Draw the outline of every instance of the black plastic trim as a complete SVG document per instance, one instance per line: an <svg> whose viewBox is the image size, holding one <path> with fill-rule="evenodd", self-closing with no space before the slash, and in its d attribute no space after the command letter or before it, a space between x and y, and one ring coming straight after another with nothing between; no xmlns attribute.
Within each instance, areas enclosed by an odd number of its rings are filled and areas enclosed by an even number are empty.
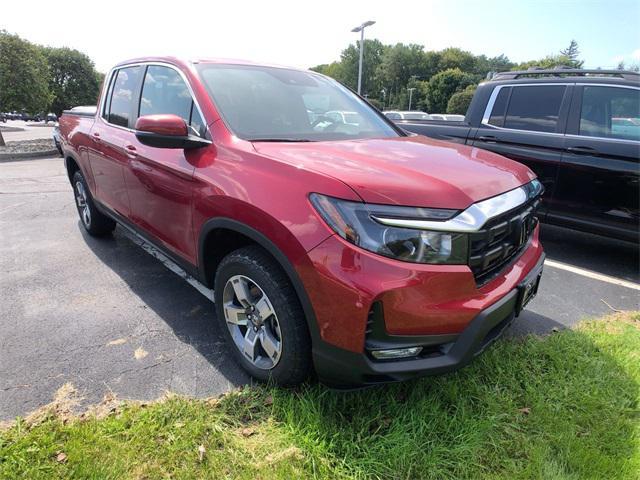
<svg viewBox="0 0 640 480"><path fill-rule="evenodd" d="M316 346L322 342L314 310L305 288L297 272L289 260L275 244L262 233L245 224L226 217L218 217L206 221L201 229L198 244L198 263L199 273L198 278L206 285L212 287L213 278L206 278L205 265L204 259L205 255L204 247L208 234L217 229L225 229L234 231L242 234L249 238L266 250L276 260L288 277L301 303L312 339L314 362L316 357Z"/></svg>
<svg viewBox="0 0 640 480"><path fill-rule="evenodd" d="M374 302L371 308L365 342L365 347L366 351L417 346L430 346L446 344L454 341L458 338L459 334L423 335L392 335L387 333L382 308L382 302Z"/></svg>

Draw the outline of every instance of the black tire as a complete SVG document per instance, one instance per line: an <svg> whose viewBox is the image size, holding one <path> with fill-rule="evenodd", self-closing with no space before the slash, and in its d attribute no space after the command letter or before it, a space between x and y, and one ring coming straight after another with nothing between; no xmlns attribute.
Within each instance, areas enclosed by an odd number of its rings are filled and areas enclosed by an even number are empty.
<svg viewBox="0 0 640 480"><path fill-rule="evenodd" d="M285 273L272 257L259 246L247 246L239 249L229 254L222 260L217 269L214 282L216 316L219 325L236 359L251 376L263 382L271 381L282 386L290 386L299 384L306 380L312 370L311 351L311 341L304 313L294 289ZM243 276L254 282L267 297L275 313L276 318L281 339L281 350L278 361L269 369L259 368L240 351L227 324L223 302L223 295L225 287L232 277Z"/></svg>
<svg viewBox="0 0 640 480"><path fill-rule="evenodd" d="M81 223L87 232L91 235L97 237L102 237L111 234L116 227L116 223L97 209L94 203L89 189L82 174L79 170L74 173L72 183L76 205Z"/></svg>

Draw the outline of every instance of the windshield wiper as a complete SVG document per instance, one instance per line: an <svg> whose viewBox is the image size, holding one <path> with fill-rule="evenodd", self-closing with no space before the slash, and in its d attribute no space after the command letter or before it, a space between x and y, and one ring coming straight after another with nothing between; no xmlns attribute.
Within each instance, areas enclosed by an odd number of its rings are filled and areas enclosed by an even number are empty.
<svg viewBox="0 0 640 480"><path fill-rule="evenodd" d="M249 139L249 141L254 142L287 142L291 143L298 142L313 142L314 140L307 139L285 138L256 138L254 139Z"/></svg>

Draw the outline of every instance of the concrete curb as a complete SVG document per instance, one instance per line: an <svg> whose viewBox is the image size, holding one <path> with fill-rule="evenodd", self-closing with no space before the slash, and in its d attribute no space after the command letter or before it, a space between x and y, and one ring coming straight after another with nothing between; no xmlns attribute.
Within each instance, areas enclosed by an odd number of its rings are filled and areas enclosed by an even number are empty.
<svg viewBox="0 0 640 480"><path fill-rule="evenodd" d="M53 156L57 157L61 156L56 148L50 150L31 152L26 152L20 153L14 152L4 153L0 153L0 162L4 162L33 159L38 158L49 157Z"/></svg>
<svg viewBox="0 0 640 480"><path fill-rule="evenodd" d="M0 132L14 132L25 131L25 129L20 127L8 126L6 126L0 125Z"/></svg>

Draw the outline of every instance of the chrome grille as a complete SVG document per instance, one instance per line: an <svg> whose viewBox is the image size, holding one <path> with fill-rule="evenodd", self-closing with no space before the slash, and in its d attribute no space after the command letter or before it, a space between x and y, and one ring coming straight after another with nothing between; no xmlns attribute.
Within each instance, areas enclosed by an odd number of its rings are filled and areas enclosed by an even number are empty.
<svg viewBox="0 0 640 480"><path fill-rule="evenodd" d="M493 218L485 224L481 230L470 234L469 253L469 266L473 272L477 286L482 286L494 278L514 259L522 252L528 243L538 222L535 215L541 200L539 195L528 202L509 212Z"/></svg>

